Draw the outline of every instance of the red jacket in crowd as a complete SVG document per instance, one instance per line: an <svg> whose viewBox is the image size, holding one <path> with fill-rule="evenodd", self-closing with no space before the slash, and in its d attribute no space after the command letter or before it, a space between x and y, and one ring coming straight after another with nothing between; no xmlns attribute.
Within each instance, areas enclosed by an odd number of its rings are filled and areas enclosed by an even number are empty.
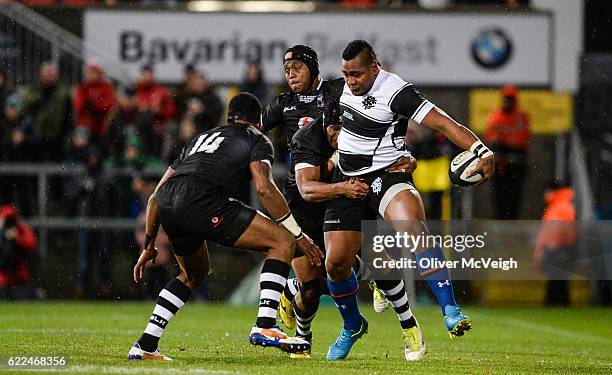
<svg viewBox="0 0 612 375"><path fill-rule="evenodd" d="M4 288L13 285L23 285L28 283L30 278L30 272L26 261L27 253L31 253L37 251L38 243L33 229L18 217L16 209L11 205L5 205L0 208L0 218L5 224L10 218L16 221L15 229L16 233L14 240L19 250L19 252L15 258L15 263L11 265L11 269L4 269L0 268L0 288ZM3 241L7 241L6 237Z"/></svg>
<svg viewBox="0 0 612 375"><path fill-rule="evenodd" d="M573 202L574 196L574 190L568 187L564 187L547 192L545 198L547 205L543 214L541 227L537 239L534 254L534 261L536 268L540 269L543 254L546 249L551 250L576 245L576 230L575 226L576 214L575 206Z"/></svg>
<svg viewBox="0 0 612 375"><path fill-rule="evenodd" d="M151 111L154 116L154 131L159 140L162 137L165 125L168 121L174 117L175 113L175 103L170 93L166 87L154 82L146 84L139 83L136 87L136 97L139 111L144 112Z"/></svg>
<svg viewBox="0 0 612 375"><path fill-rule="evenodd" d="M528 114L522 111L518 105L518 89L514 86L508 85L503 87L501 92L505 102L510 102L507 107L496 110L489 115L485 132L485 138L488 143L496 148L498 147L505 151L515 151L522 152L526 151L530 135L530 122Z"/></svg>
<svg viewBox="0 0 612 375"><path fill-rule="evenodd" d="M107 131L111 116L111 112L116 102L115 89L113 85L103 79L103 71L97 66L91 65L86 68L87 79L77 87L74 97L73 103L76 116L76 126L88 128L94 137L101 137L105 135Z"/></svg>

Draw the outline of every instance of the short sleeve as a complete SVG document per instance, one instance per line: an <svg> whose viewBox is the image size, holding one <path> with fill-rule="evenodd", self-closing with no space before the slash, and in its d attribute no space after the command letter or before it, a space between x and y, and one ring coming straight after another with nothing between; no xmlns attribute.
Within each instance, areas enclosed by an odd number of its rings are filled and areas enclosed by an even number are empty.
<svg viewBox="0 0 612 375"><path fill-rule="evenodd" d="M272 143L269 138L264 135L260 133L255 136L254 144L251 153L250 161L264 161L272 165L274 158L274 152Z"/></svg>
<svg viewBox="0 0 612 375"><path fill-rule="evenodd" d="M176 170L186 155L186 151L191 142L187 142L183 147L179 155L169 167L175 170Z"/></svg>
<svg viewBox="0 0 612 375"><path fill-rule="evenodd" d="M419 124L434 106L431 102L430 102L411 84L406 84L393 95L389 103L389 106L392 112L397 113L412 119Z"/></svg>
<svg viewBox="0 0 612 375"><path fill-rule="evenodd" d="M307 136L313 132L315 126L320 126L318 122L311 125L314 128L302 128L293 138L291 144L293 162L296 167L301 166L308 166L319 167L323 158L322 152L324 148L319 141L319 137L309 137Z"/></svg>
<svg viewBox="0 0 612 375"><path fill-rule="evenodd" d="M283 123L282 114L283 107L282 103L284 96L279 94L266 108L262 114L262 124L265 131L268 131L275 128Z"/></svg>

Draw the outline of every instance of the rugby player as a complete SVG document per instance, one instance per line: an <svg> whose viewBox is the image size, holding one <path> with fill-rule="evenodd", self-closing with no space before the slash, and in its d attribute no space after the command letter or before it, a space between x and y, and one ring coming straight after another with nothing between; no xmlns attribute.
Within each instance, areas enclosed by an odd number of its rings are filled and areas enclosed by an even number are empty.
<svg viewBox="0 0 612 375"><path fill-rule="evenodd" d="M161 360L170 359L157 351L158 342L168 323L189 298L193 289L197 288L209 272L209 261L206 242L210 240L222 245L255 250L266 253L266 257L260 277L261 294L257 320L250 333L249 340L254 345L277 347L286 352L304 351L311 346L306 340L286 336L275 324L279 300L290 270L290 263L296 247L308 257L313 266L321 266L323 253L302 231L295 221L282 195L274 183L270 172L273 159L272 143L258 130L260 126L261 106L256 96L246 93L241 93L230 101L228 112L228 126L214 128L198 135L186 144L177 160L168 168L147 205L146 226L146 238L143 252L133 270L135 283L141 281L145 264L156 257L155 240L160 223L169 237L181 273L166 285L159 295L157 302L145 331L129 352L128 359ZM272 221L254 209L231 197L251 178L261 204L277 222Z"/></svg>
<svg viewBox="0 0 612 375"><path fill-rule="evenodd" d="M279 126L285 127L290 150L293 136L299 129L312 123L321 116L329 101L338 99L344 86L344 79L322 80L319 76L318 56L314 50L304 45L295 45L287 50L283 56L283 64L286 79L291 91L280 94L267 107L262 116L263 130L267 131ZM282 322L290 329L296 328L296 315L294 314L293 301L300 287L306 286L310 292L297 298L306 306L297 309L297 313L302 313L301 324L308 322L307 327L303 325L299 327L298 334L310 331L310 324L318 307L320 294L326 291L326 285L320 290L316 286L322 271L314 269L298 257L292 264L298 279L289 279L281 298L279 311ZM289 206L298 222L304 230L319 246L323 248L323 227L324 203L306 203L296 187L294 175L295 161L291 161L290 172L284 189ZM411 157L403 157L388 169L392 172L412 172L416 167L416 161ZM377 312L384 311L388 303L381 292L376 287L376 283L371 283L374 294L374 307Z"/></svg>
<svg viewBox="0 0 612 375"><path fill-rule="evenodd" d="M358 178L332 183L330 171L335 169L335 165L329 162L337 147L337 138L341 128L341 112L338 101L332 100L328 104L322 117L311 124L298 130L291 141L294 165L290 175L296 183L288 186L288 193L295 197L296 206L307 207L311 215L308 219L314 221L324 215L324 202L340 197L357 200L366 198L369 188ZM383 279L375 281L394 308L399 319L403 334L406 360L421 360L426 350L419 327L410 309L404 284L400 275L387 273ZM321 282L324 280L321 268L309 267L305 263L299 267L312 281L303 283L295 298L293 307L297 317L297 336L303 338L312 343L312 336L310 325L318 307L318 299L322 292ZM361 264L362 272L366 272L365 266ZM410 173L403 177L408 181ZM305 304L301 301L314 301ZM358 259L357 265L362 262Z"/></svg>
<svg viewBox="0 0 612 375"><path fill-rule="evenodd" d="M407 153L404 142L405 130L397 124L400 118L409 118L422 125L442 133L460 148L476 153L481 158L471 175L479 173L483 176L481 184L494 174L494 155L470 130L456 122L426 99L411 85L396 75L381 69L373 49L366 41L356 40L349 43L342 54L342 71L346 82L340 101L343 112L343 125L338 138L339 164L340 173L334 174L334 181L338 182L353 178L362 178L370 187L368 195L363 201L341 197L327 203L325 218L325 239L327 280L330 293L339 307L344 323L338 338L329 348L327 356L328 360L339 360L346 357L354 343L367 332L368 322L359 312L356 296L358 285L357 279L351 267L361 243L361 221L375 218L378 213L399 232L417 235L429 233L425 224L425 214L420 196L412 184L399 174L388 173L384 170L399 158ZM446 327L451 337L461 336L472 327L470 319L462 313L455 300L449 271L445 268L420 268L421 259L445 260L440 245L429 248L415 248L419 273L424 277L437 299L443 314Z"/></svg>

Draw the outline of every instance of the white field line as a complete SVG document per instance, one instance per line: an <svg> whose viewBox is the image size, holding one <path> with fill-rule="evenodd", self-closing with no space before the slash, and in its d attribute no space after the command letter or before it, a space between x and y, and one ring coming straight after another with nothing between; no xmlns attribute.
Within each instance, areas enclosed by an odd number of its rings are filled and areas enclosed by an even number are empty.
<svg viewBox="0 0 612 375"><path fill-rule="evenodd" d="M226 371L222 370L213 370L194 368L186 369L182 369L167 367L165 366L161 368L147 367L112 366L79 365L70 365L66 368L53 370L47 369L21 369L18 371L35 372L71 373L110 374L162 374L166 375L171 374L192 374L196 375L201 374L239 374L239 372Z"/></svg>
<svg viewBox="0 0 612 375"><path fill-rule="evenodd" d="M138 334L142 333L142 330L134 329L105 328L99 328L95 329L87 328L0 328L0 333L29 333L52 334L86 334L90 335L109 334Z"/></svg>

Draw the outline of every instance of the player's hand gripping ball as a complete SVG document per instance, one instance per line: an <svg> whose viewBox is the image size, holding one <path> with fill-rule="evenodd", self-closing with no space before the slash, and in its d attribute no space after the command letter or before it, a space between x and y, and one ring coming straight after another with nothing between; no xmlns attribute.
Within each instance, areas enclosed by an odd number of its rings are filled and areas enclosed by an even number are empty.
<svg viewBox="0 0 612 375"><path fill-rule="evenodd" d="M483 177L482 173L478 173L472 176L468 177L470 172L475 169L480 159L477 155L469 151L464 151L451 160L449 171L449 179L455 184L461 186L469 186L477 184Z"/></svg>

